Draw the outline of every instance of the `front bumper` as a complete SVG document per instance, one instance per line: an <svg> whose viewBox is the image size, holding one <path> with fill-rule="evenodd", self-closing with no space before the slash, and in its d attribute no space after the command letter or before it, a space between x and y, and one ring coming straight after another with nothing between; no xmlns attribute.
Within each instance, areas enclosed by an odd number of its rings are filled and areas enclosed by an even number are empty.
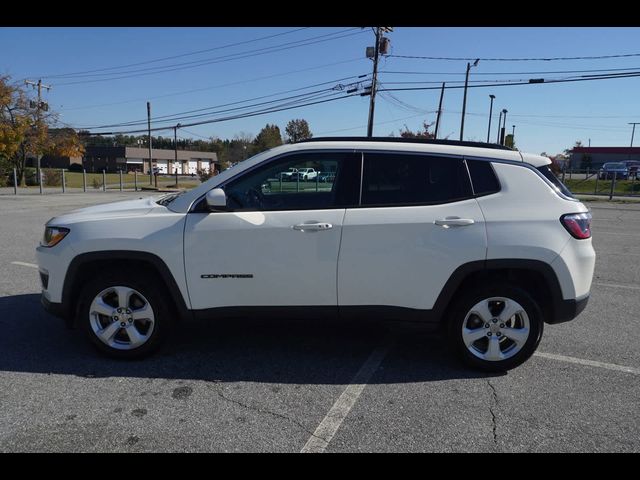
<svg viewBox="0 0 640 480"><path fill-rule="evenodd" d="M72 323L72 319L69 314L68 310L64 308L62 303L54 303L47 299L43 293L40 299L42 305L45 311L58 318L63 319L68 327L70 327Z"/></svg>

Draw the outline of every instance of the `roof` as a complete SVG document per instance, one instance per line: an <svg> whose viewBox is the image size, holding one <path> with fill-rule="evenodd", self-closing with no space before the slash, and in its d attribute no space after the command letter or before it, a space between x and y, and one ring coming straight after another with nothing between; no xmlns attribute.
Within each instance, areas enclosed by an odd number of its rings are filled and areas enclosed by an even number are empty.
<svg viewBox="0 0 640 480"><path fill-rule="evenodd" d="M298 143L334 141L340 141L347 142L351 141L358 142L389 142L412 143L440 145L463 146L481 148L486 148L504 150L515 150L513 148L498 144L483 142L460 141L440 139L410 138L398 137L317 137L299 141Z"/></svg>

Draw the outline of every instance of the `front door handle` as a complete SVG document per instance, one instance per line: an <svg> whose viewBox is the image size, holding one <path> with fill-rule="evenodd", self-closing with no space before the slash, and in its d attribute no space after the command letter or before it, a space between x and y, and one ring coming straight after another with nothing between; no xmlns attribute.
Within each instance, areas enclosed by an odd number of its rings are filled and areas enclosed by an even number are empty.
<svg viewBox="0 0 640 480"><path fill-rule="evenodd" d="M303 224L294 225L292 228L299 231L318 231L327 230L333 228L333 225L329 223L307 223Z"/></svg>
<svg viewBox="0 0 640 480"><path fill-rule="evenodd" d="M453 226L466 226L471 225L475 223L473 219L462 218L458 217L447 217L444 219L437 219L433 222L437 225L447 228Z"/></svg>

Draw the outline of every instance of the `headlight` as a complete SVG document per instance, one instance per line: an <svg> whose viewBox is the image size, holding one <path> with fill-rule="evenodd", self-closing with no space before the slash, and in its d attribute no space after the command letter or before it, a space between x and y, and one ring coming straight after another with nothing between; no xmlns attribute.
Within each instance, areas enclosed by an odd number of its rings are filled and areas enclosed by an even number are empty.
<svg viewBox="0 0 640 480"><path fill-rule="evenodd" d="M40 244L45 247L52 247L59 243L70 231L68 228L58 227L46 227L45 229L44 236Z"/></svg>

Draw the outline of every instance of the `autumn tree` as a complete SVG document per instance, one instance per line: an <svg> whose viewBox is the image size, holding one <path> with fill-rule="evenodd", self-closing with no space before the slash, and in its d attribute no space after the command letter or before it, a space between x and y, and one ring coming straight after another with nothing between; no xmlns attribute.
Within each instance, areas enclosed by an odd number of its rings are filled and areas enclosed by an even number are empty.
<svg viewBox="0 0 640 480"><path fill-rule="evenodd" d="M59 129L50 131L49 126L56 122L57 116L54 112L44 112L32 107L24 90L16 84L11 84L9 76L2 76L0 80L0 169L10 171L15 167L18 184L24 185L26 165L28 155L39 157L46 154L58 156L80 156L83 152L83 148L78 136L73 129Z"/></svg>
<svg viewBox="0 0 640 480"><path fill-rule="evenodd" d="M435 139L434 133L430 132L429 130L435 122L427 123L427 121L423 121L422 130L418 130L415 132L411 131L405 124L404 130L400 130L400 137L405 138L430 139Z"/></svg>
<svg viewBox="0 0 640 480"><path fill-rule="evenodd" d="M287 137L287 143L294 143L303 140L311 138L313 136L310 130L309 125L307 121L303 119L294 119L289 121L285 129L285 133Z"/></svg>

